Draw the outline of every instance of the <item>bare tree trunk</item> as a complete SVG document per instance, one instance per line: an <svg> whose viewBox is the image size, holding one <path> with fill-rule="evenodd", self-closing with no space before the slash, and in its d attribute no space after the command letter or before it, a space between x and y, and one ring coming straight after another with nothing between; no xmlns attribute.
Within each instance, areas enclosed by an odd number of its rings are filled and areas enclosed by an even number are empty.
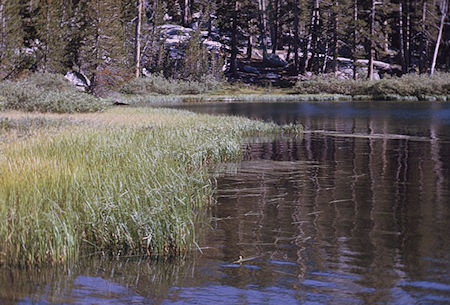
<svg viewBox="0 0 450 305"><path fill-rule="evenodd" d="M285 19L280 15L281 11L281 8L283 4L283 1L281 0L281 1L278 5L278 21L277 19L278 32L281 37L281 39L277 39L277 49L279 50L283 50L284 44L283 38L282 38L284 33L283 28L283 22Z"/></svg>
<svg viewBox="0 0 450 305"><path fill-rule="evenodd" d="M299 20L299 12L298 1L296 0L294 6L294 29L293 38L294 66L294 70L296 74L298 74L299 64L299 56L298 52L299 48L298 44L299 40L299 32L298 28Z"/></svg>
<svg viewBox="0 0 450 305"><path fill-rule="evenodd" d="M4 15L5 4L5 0L0 0L0 64L1 62L3 57L3 53L5 50L5 41L6 23L6 19Z"/></svg>
<svg viewBox="0 0 450 305"><path fill-rule="evenodd" d="M293 42L294 62L294 70L296 74L298 74L299 64L299 56L298 52L299 48L298 44L299 40L299 32L298 28L299 20L299 12L298 1L296 0L294 6L294 25Z"/></svg>
<svg viewBox="0 0 450 305"><path fill-rule="evenodd" d="M267 58L267 39L266 34L267 36L266 9L266 0L258 0L258 11L259 21L260 35L260 41L263 52L263 60L264 62Z"/></svg>
<svg viewBox="0 0 450 305"><path fill-rule="evenodd" d="M142 22L143 4L143 0L137 0L137 18L136 22L135 39L135 77L139 79L140 73L140 69L141 47L141 32Z"/></svg>
<svg viewBox="0 0 450 305"><path fill-rule="evenodd" d="M388 22L386 18L383 22L384 35L383 44L383 49L385 53L388 53L389 49L389 39L388 26Z"/></svg>
<svg viewBox="0 0 450 305"><path fill-rule="evenodd" d="M400 52L400 57L402 69L402 73L405 74L407 69L406 68L404 41L404 36L403 17L403 0L399 0L399 28Z"/></svg>
<svg viewBox="0 0 450 305"><path fill-rule="evenodd" d="M358 25L358 7L357 0L354 0L353 5L353 48L352 52L353 62L353 79L357 81L357 43L358 35L357 37Z"/></svg>
<svg viewBox="0 0 450 305"><path fill-rule="evenodd" d="M48 71L49 53L50 33L50 20L51 22L50 13L50 3L47 1L45 9L46 9L46 27L45 40L46 38L45 45L45 50L43 58L44 66L44 72L50 72Z"/></svg>
<svg viewBox="0 0 450 305"><path fill-rule="evenodd" d="M320 26L320 13L319 0L314 0L314 5L313 18L314 24L313 22L311 41L311 55L308 61L307 67L308 71L312 71L313 69L312 63L314 62L310 60L316 58L318 47L318 42L320 33L318 33Z"/></svg>
<svg viewBox="0 0 450 305"><path fill-rule="evenodd" d="M326 40L325 47L325 51L323 63L321 69L321 73L325 73L326 71L329 49L329 44L328 40Z"/></svg>
<svg viewBox="0 0 450 305"><path fill-rule="evenodd" d="M183 5L183 12L182 10L183 16L183 26L187 27L189 25L190 19L190 1L188 0L184 0Z"/></svg>
<svg viewBox="0 0 450 305"><path fill-rule="evenodd" d="M253 35L249 34L247 42L247 60L251 60L252 54L252 36Z"/></svg>
<svg viewBox="0 0 450 305"><path fill-rule="evenodd" d="M302 73L306 72L306 70L311 70L311 60L315 55L315 49L317 45L317 38L318 40L317 33L319 20L320 16L319 7L319 0L313 0L313 7L311 15L310 33L309 33L307 45L305 50L304 59L304 65Z"/></svg>
<svg viewBox="0 0 450 305"><path fill-rule="evenodd" d="M411 62L411 21L410 12L411 8L410 1L406 0L405 16L406 18L405 31L406 29L405 42L405 52L404 50L405 58L406 72L408 72L410 68Z"/></svg>
<svg viewBox="0 0 450 305"><path fill-rule="evenodd" d="M441 13L440 24L437 38L436 40L436 44L433 57L430 71L430 75L433 75L435 71L436 62L439 50L443 29L444 23L447 16L448 10L448 0L441 0L441 7L440 9Z"/></svg>
<svg viewBox="0 0 450 305"><path fill-rule="evenodd" d="M237 36L238 16L239 2L236 0L234 0L234 4L232 22L231 44L231 45L230 68L232 76L236 78L238 76L237 69L237 55L238 51L237 42Z"/></svg>
<svg viewBox="0 0 450 305"><path fill-rule="evenodd" d="M273 9L274 11L272 23L272 29L273 27L272 34L272 53L275 54L278 47L278 40L279 14L279 0L273 0L273 5L274 5Z"/></svg>
<svg viewBox="0 0 450 305"><path fill-rule="evenodd" d="M292 43L292 33L290 29L289 31L289 37L288 44L288 48L285 59L286 62L289 62L291 51L292 53L292 47L291 49Z"/></svg>
<svg viewBox="0 0 450 305"><path fill-rule="evenodd" d="M419 67L420 73L424 73L426 68L426 57L425 55L427 47L426 48L427 42L426 35L426 28L425 21L426 23L427 4L427 0L423 0L422 5L422 13L421 26L422 24L421 33L420 51L419 62Z"/></svg>
<svg viewBox="0 0 450 305"><path fill-rule="evenodd" d="M333 38L332 53L333 53L332 70L335 74L337 70L338 46L338 37L339 17L339 4L338 0L335 0L334 3L334 13L333 11L334 16L333 20L334 25L333 32Z"/></svg>
<svg viewBox="0 0 450 305"><path fill-rule="evenodd" d="M371 14L370 17L370 38L369 36L370 42L369 58L368 71L368 78L369 80L373 80L374 68L374 66L375 48L374 38L375 34L375 13L376 5L375 0L372 0Z"/></svg>

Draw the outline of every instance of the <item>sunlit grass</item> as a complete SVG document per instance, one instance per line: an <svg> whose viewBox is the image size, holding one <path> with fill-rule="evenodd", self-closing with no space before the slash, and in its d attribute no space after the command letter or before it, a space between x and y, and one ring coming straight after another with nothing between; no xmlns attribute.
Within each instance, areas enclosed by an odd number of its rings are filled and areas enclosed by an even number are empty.
<svg viewBox="0 0 450 305"><path fill-rule="evenodd" d="M77 257L81 251L98 252L115 255L143 255L155 257L176 255L191 247L195 239L196 219L204 206L211 198L212 188L207 171L206 165L215 162L237 159L240 155L240 141L243 136L272 133L299 132L301 128L295 125L283 127L242 118L199 115L184 111L161 109L120 109L114 108L104 113L82 114L26 114L15 112L1 114L3 120L8 119L8 132L16 131L28 124L33 133L0 144L0 262L9 265L28 265L66 261ZM37 120L48 122L39 125L28 123Z"/></svg>

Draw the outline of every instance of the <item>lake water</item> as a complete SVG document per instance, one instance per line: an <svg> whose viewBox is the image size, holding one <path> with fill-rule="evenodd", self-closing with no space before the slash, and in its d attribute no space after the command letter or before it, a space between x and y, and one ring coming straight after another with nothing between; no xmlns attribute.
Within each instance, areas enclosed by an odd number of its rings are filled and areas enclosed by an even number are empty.
<svg viewBox="0 0 450 305"><path fill-rule="evenodd" d="M281 123L302 122L307 132L298 138L279 137L247 140L243 146L244 160L238 164L222 164L216 183L216 203L211 210L211 223L205 226L199 245L201 250L185 259L161 263L136 259L125 260L87 259L72 266L35 270L0 270L0 304L450 304L450 103L380 103L358 102L304 103L230 103L189 105L182 107L196 112L245 116Z"/></svg>

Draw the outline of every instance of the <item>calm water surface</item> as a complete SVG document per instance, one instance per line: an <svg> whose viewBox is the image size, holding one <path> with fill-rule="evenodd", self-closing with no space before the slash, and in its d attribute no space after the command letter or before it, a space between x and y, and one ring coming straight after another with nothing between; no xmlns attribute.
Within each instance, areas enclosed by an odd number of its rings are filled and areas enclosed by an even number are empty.
<svg viewBox="0 0 450 305"><path fill-rule="evenodd" d="M216 204L211 211L211 222L204 230L199 246L202 250L184 260L162 263L136 259L123 260L86 259L74 266L39 270L0 270L0 304L450 304L450 103L362 103L339 102L338 103L226 104L194 105L183 107L197 112L240 115L283 123L302 122L308 131L301 137L287 138L248 139L243 147L245 158L238 164L222 164L217 179Z"/></svg>

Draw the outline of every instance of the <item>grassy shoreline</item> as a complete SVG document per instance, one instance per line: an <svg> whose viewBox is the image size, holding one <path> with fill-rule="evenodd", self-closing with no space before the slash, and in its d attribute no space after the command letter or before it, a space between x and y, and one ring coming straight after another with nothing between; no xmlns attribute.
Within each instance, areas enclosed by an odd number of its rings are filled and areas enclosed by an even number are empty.
<svg viewBox="0 0 450 305"><path fill-rule="evenodd" d="M149 104L179 104L185 102L252 102L256 101L263 102L320 101L337 101L341 100L362 101L450 101L450 73L438 73L432 76L410 74L400 78L394 77L371 81L365 80L357 80L339 79L331 75L315 76L307 80L298 81L292 88L278 88L247 85L240 83L225 83L212 85L208 83L203 84L196 82L192 83L180 80L168 80L155 76L133 80L126 84L121 91L121 98L125 103L142 105Z"/></svg>
<svg viewBox="0 0 450 305"><path fill-rule="evenodd" d="M228 95L183 95L161 96L147 95L149 96L137 96L121 97L119 100L124 103L134 106L171 106L180 105L186 103L211 103L218 102L222 103L241 102L247 103L256 102L299 102L344 101L390 101L423 102L450 102L450 95L441 95L411 96L389 95L374 96L364 95L359 95L321 94L289 94L264 94Z"/></svg>
<svg viewBox="0 0 450 305"><path fill-rule="evenodd" d="M46 123L28 125L33 135L14 138L0 145L0 232L0 265L35 265L60 262L76 259L82 251L100 252L117 256L124 255L141 255L153 257L162 257L178 255L193 245L196 233L196 220L201 213L203 206L211 200L212 188L207 165L228 160L237 160L240 155L240 142L243 136L276 133L298 133L300 126L280 126L242 118L199 115L184 111L163 109L113 108L103 113L79 114L32 114L16 112L0 112L0 119L8 118L9 130L0 130L0 135L19 129L31 119Z"/></svg>
<svg viewBox="0 0 450 305"><path fill-rule="evenodd" d="M182 104L188 102L194 103L207 102L271 102L332 101L422 101L426 102L441 101L450 101L450 73L439 73L431 77L420 75L407 75L400 78L394 78L371 81L363 80L358 81L339 79L327 76L316 77L303 81L299 81L291 88L280 88L252 86L238 83L232 84L219 82L213 79L206 79L202 82L168 79L158 75L131 80L127 83L117 92L112 92L109 98L100 98L79 91L70 85L61 75L42 73L34 73L20 80L0 82L0 111L9 111L13 110L33 112L62 113L92 113L104 111L115 104L126 104L136 106L168 106Z"/></svg>

